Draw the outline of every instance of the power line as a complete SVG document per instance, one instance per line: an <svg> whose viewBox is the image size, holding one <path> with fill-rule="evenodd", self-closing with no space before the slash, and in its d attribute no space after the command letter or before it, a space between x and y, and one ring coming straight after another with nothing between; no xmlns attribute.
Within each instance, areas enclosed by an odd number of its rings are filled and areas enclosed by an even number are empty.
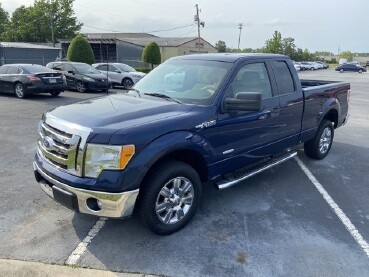
<svg viewBox="0 0 369 277"><path fill-rule="evenodd" d="M144 32L147 33L155 33L169 31L185 28L196 25L194 24L188 24L190 25L186 25L177 27L169 28L170 29L155 30ZM95 29L99 30L112 32L117 33L124 33L124 31L119 31L110 29L106 29L98 27L88 25L84 24L84 26Z"/></svg>

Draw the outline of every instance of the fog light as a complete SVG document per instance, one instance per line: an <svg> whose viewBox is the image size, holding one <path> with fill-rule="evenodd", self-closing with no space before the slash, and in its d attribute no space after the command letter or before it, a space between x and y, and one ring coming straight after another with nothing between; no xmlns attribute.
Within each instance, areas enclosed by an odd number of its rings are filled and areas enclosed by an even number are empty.
<svg viewBox="0 0 369 277"><path fill-rule="evenodd" d="M86 200L86 204L89 209L96 212L100 211L102 209L102 205L100 200L93 198L89 198Z"/></svg>

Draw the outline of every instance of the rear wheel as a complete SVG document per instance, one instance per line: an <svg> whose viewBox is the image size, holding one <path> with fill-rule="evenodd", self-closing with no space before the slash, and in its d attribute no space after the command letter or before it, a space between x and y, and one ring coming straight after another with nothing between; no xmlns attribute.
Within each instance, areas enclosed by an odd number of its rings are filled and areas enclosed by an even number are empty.
<svg viewBox="0 0 369 277"><path fill-rule="evenodd" d="M343 73L344 71L344 69L340 69L340 73Z"/></svg>
<svg viewBox="0 0 369 277"><path fill-rule="evenodd" d="M168 235L177 231L184 227L191 219L194 215L199 204L202 190L200 178L196 171L190 166L182 162L176 161L166 161L159 168L146 178L140 197L140 212L142 220L147 227L153 232L160 235Z"/></svg>
<svg viewBox="0 0 369 277"><path fill-rule="evenodd" d="M361 70L358 71L360 74L363 73L363 70L359 69Z"/></svg>
<svg viewBox="0 0 369 277"><path fill-rule="evenodd" d="M122 87L123 85L124 89L128 89L132 87L133 83L133 81L129 78L124 78L122 81Z"/></svg>
<svg viewBox="0 0 369 277"><path fill-rule="evenodd" d="M334 128L332 122L328 120L323 120L315 136L311 141L305 142L304 147L305 153L308 157L319 160L325 158L328 154L331 148L333 142L334 132Z"/></svg>
<svg viewBox="0 0 369 277"><path fill-rule="evenodd" d="M76 84L76 88L79 93L82 93L86 91L86 88L84 83L80 81L79 80Z"/></svg>
<svg viewBox="0 0 369 277"><path fill-rule="evenodd" d="M16 83L14 86L14 92L17 97L23 99L21 98L25 98L25 90L23 84L19 83Z"/></svg>

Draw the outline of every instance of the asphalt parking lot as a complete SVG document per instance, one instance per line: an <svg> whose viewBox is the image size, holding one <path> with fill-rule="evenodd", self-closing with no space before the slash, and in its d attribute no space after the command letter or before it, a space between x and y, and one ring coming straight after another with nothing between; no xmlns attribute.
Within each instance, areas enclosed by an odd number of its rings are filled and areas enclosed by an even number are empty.
<svg viewBox="0 0 369 277"><path fill-rule="evenodd" d="M295 160L290 160L225 191L218 191L211 186L205 188L202 204L192 222L184 229L170 236L164 237L153 235L135 218L127 220L107 220L75 265L83 267L168 276L369 276L369 257L351 234ZM6 94L0 94L0 189L0 258L43 262L53 264L63 264L96 223L98 218L74 213L58 204L44 194L34 180L32 164L37 138L37 125L42 113L54 107L97 96L102 93L86 93L66 92L54 99L48 95L38 95L22 100ZM331 70L300 72L301 79L341 80L351 82L350 120L346 126L337 129L331 151L326 159L317 161L306 158L302 150L298 153L299 158L347 217L365 242L369 242L369 183L368 172L369 142L369 73L338 73Z"/></svg>

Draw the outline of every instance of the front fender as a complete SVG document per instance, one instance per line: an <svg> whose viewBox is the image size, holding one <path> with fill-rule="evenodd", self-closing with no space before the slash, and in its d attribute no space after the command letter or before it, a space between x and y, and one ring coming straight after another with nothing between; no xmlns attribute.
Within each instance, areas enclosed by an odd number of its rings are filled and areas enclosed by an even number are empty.
<svg viewBox="0 0 369 277"><path fill-rule="evenodd" d="M177 150L193 150L202 155L207 162L213 154L210 146L203 137L199 136L198 134L187 131L175 131L177 132L172 132L159 137L151 142L140 151L131 161L125 170L124 179L122 183L122 191L137 189L140 185L150 168L161 158Z"/></svg>

